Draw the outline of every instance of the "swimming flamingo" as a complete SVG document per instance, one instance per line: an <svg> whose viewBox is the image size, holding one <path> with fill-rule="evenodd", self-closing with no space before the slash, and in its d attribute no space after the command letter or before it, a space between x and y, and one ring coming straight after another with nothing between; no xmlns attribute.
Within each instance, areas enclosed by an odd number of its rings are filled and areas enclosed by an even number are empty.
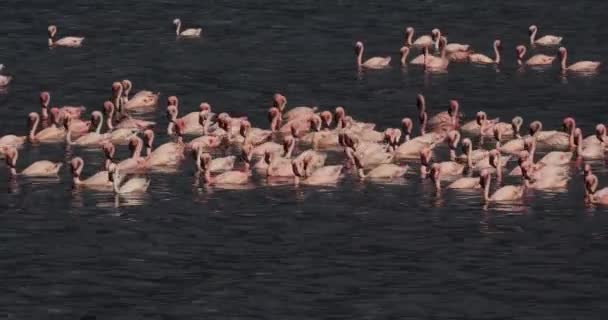
<svg viewBox="0 0 608 320"><path fill-rule="evenodd" d="M40 122L40 117L38 113L33 112L28 115L28 119L30 130L28 137L29 141L32 143L46 142L44 143L53 142L58 142L63 140L66 133L64 129L59 127L54 124L36 133Z"/></svg>
<svg viewBox="0 0 608 320"><path fill-rule="evenodd" d="M57 176L58 172L62 166L62 163L58 162L53 162L46 160L41 160L33 163L19 173L21 175L33 177L52 177ZM2 148L5 155L5 160L6 164L9 169L9 174L13 177L17 175L16 167L16 163L18 158L18 150L13 146L4 146Z"/></svg>
<svg viewBox="0 0 608 320"><path fill-rule="evenodd" d="M588 73L597 71L599 68L601 63L597 61L580 61L575 63L568 66L566 65L567 57L567 49L564 47L559 47L559 51L561 63L561 68L563 72L577 72Z"/></svg>
<svg viewBox="0 0 608 320"><path fill-rule="evenodd" d="M494 54L495 52L495 57L496 58L492 59L485 55L477 53L470 54L469 56L469 60L471 63L480 64L499 64L501 60L500 51L501 47L501 41L499 40L495 40L493 44Z"/></svg>
<svg viewBox="0 0 608 320"><path fill-rule="evenodd" d="M158 106L158 101L160 94L159 92L155 93L150 91L144 90L138 92L130 98L129 95L132 88L132 82L127 79L121 81L123 87L122 98L122 106L125 110L129 110L143 108L152 108Z"/></svg>
<svg viewBox="0 0 608 320"><path fill-rule="evenodd" d="M184 123L184 129L183 134L197 134L199 135L203 133L203 126L199 123L200 114L200 110L198 111L189 113L180 118ZM170 135L172 135L174 130L174 121L178 119L178 112L179 101L176 96L170 96L167 100L166 116L169 121L167 132Z"/></svg>
<svg viewBox="0 0 608 320"><path fill-rule="evenodd" d="M538 162L546 165L557 166L564 166L569 164L573 156L573 152L567 151L569 152L559 151L551 151L541 158ZM534 159L536 148L536 139L530 137L526 138L524 143L526 148L530 155L530 159Z"/></svg>
<svg viewBox="0 0 608 320"><path fill-rule="evenodd" d="M81 180L81 176L84 166L84 161L81 157L76 157L71 160L70 165L72 176L73 186L99 187L111 187L112 183L109 179L108 171L102 171L98 172L86 179Z"/></svg>
<svg viewBox="0 0 608 320"><path fill-rule="evenodd" d="M432 36L428 35L425 35L421 36L414 41L412 42L414 34L415 31L413 27L407 27L406 30L406 40L405 42L407 46L420 48L423 47L429 47L433 44L433 40Z"/></svg>
<svg viewBox="0 0 608 320"><path fill-rule="evenodd" d="M401 56L400 61L402 66L406 66L407 64L407 58L409 54L410 50L410 48L406 46L404 46L400 48L400 52Z"/></svg>
<svg viewBox="0 0 608 320"><path fill-rule="evenodd" d="M489 192L491 183L491 175L487 169L483 169L480 174L480 184L484 190L483 191L483 198L486 203L491 202L505 202L518 201L522 199L524 190L523 186L517 186L511 185L505 186L497 190L490 196Z"/></svg>
<svg viewBox="0 0 608 320"><path fill-rule="evenodd" d="M526 162L521 164L522 176L523 182L526 188L540 190L561 189L566 188L570 177L568 176L552 174L544 174L541 178L537 178L533 177L529 174L529 170L533 170L531 171L534 172L533 166L530 162Z"/></svg>
<svg viewBox="0 0 608 320"><path fill-rule="evenodd" d="M424 51L424 64L425 70L433 72L442 72L446 71L450 61L445 58L445 52L446 51L442 50L441 57L434 57L430 55L428 51L428 46Z"/></svg>
<svg viewBox="0 0 608 320"><path fill-rule="evenodd" d="M202 153L200 156L200 162L203 176L206 184L225 185L237 185L248 184L250 176L250 171L242 171L234 170L226 171L220 174L215 176L211 176L211 168L212 156L208 153Z"/></svg>
<svg viewBox="0 0 608 320"><path fill-rule="evenodd" d="M216 158L211 161L209 165L209 169L211 173L217 173L232 170L234 167L236 156L232 155L227 157ZM204 173L203 165L201 157L205 150L202 145L198 145L193 148L192 153L194 159L196 163L197 169L199 173Z"/></svg>
<svg viewBox="0 0 608 320"><path fill-rule="evenodd" d="M71 36L60 38L62 39L54 40L58 28L54 25L50 25L47 30L48 30L48 46L51 47L59 46L62 47L80 47L84 41L84 37L75 37Z"/></svg>
<svg viewBox="0 0 608 320"><path fill-rule="evenodd" d="M574 134L575 138L574 139L576 146L576 153L578 158L588 160L603 159L605 155L605 146L603 142L596 144L589 144L584 146L583 140L583 136L582 132L580 128L576 128Z"/></svg>
<svg viewBox="0 0 608 320"><path fill-rule="evenodd" d="M248 120L242 120L240 124L240 129L239 131L245 142L248 142L255 146L267 141L271 138L273 132L269 130L265 130L257 128L253 128L251 124Z"/></svg>
<svg viewBox="0 0 608 320"><path fill-rule="evenodd" d="M152 151L152 147L154 139L154 132L151 130L147 130L143 133L146 140L146 145L148 154L145 159L145 165L149 167L160 166L168 166L177 165L184 157L185 144L183 142L181 131L183 127L183 121L177 120L175 122L177 137L176 142L168 142L161 145ZM218 139L216 136L214 139ZM190 147L193 147L191 143ZM196 142L194 145L197 146Z"/></svg>
<svg viewBox="0 0 608 320"><path fill-rule="evenodd" d="M546 35L540 38L536 39L536 37L538 29L536 25L531 25L529 28L530 44L532 45L551 46L559 45L561 42L563 38L561 37L556 36L552 35Z"/></svg>
<svg viewBox="0 0 608 320"><path fill-rule="evenodd" d="M597 190L598 186L598 180L597 176L593 174L589 174L585 179L585 187L588 201L593 204L597 204L604 205L608 204L608 188L604 188L600 190Z"/></svg>
<svg viewBox="0 0 608 320"><path fill-rule="evenodd" d="M64 106L58 109L58 111L66 114L73 119L77 119L81 117L81 114L87 109L83 106ZM44 91L40 93L41 111L41 115L43 120L48 119L50 101L51 97L49 91Z"/></svg>
<svg viewBox="0 0 608 320"><path fill-rule="evenodd" d="M13 146L17 148L21 147L27 140L28 136L17 136L12 134L8 134L1 137L0 138L0 147L5 146ZM0 154L2 154L1 151Z"/></svg>
<svg viewBox="0 0 608 320"><path fill-rule="evenodd" d="M141 152L143 143L139 137L135 136L130 139L129 144L129 148L131 152L131 157L121 161L117 165L121 171L135 171L143 169L146 167L145 159L141 157ZM102 145L102 150L106 158L104 166L106 170L109 170L111 164L114 164L115 146L111 142L107 142Z"/></svg>
<svg viewBox="0 0 608 320"><path fill-rule="evenodd" d="M535 66L544 66L552 64L556 58L556 56L550 56L542 54L537 54L531 57L524 62L523 63L523 58L526 53L526 47L522 45L518 45L516 48L516 53L517 57L518 65Z"/></svg>
<svg viewBox="0 0 608 320"><path fill-rule="evenodd" d="M103 107L104 112L106 116L106 124L109 130L115 131L121 129L132 129L143 130L154 126L155 122L132 118L131 116L125 114L120 121L118 121L116 125L113 124L113 120L115 117L115 104L110 101L105 101Z"/></svg>
<svg viewBox="0 0 608 320"><path fill-rule="evenodd" d="M273 96L273 107L277 107L282 114L282 120L289 121L298 118L302 116L310 116L318 111L318 107L298 106L294 107L287 111L285 111L286 103L287 105L287 100L285 96L279 93L275 93Z"/></svg>
<svg viewBox="0 0 608 320"><path fill-rule="evenodd" d="M446 187L449 189L481 189L480 180L478 177L461 177L451 183ZM435 185L436 190L439 191L441 190L441 179L442 181L441 172L441 165L436 163L431 166L431 168L429 176Z"/></svg>
<svg viewBox="0 0 608 320"><path fill-rule="evenodd" d="M358 41L355 45L356 62L358 67L362 67L372 69L377 69L386 68L390 66L391 56L383 57L373 57L363 62L362 58L364 50L364 46L362 42Z"/></svg>
<svg viewBox="0 0 608 320"><path fill-rule="evenodd" d="M366 173L364 171L364 167L352 148L345 148L346 152L351 154L348 157L353 159L356 167L358 176L362 179L368 178L375 179L392 179L396 178L401 177L406 173L408 169L408 165L401 166L394 164L389 163L381 164L375 167Z"/></svg>
<svg viewBox="0 0 608 320"><path fill-rule="evenodd" d="M292 162L292 167L294 174L294 182L296 185L300 184L315 185L322 185L335 184L339 179L343 166L339 165L324 166L319 168L315 170L309 175L305 175L305 165L303 159L294 159Z"/></svg>
<svg viewBox="0 0 608 320"><path fill-rule="evenodd" d="M67 132L66 135L66 140L67 144L72 145L78 145L82 146L91 145L100 145L104 143L110 139L111 135L107 133L101 135L101 130L103 123L103 117L102 113L98 111L93 111L91 117L91 122L96 126L96 130L81 136L74 141L72 139L72 134L73 130L71 125L70 125L73 120L71 118L67 118L64 123L64 126Z"/></svg>
<svg viewBox="0 0 608 320"><path fill-rule="evenodd" d="M429 120L426 110L426 105L424 96L421 94L417 94L417 105L419 113L420 129L420 134L425 136L427 125L431 131L447 131L451 129L455 129L459 127L460 118L459 105L458 101L454 100L450 100L448 111L438 113Z"/></svg>
<svg viewBox="0 0 608 320"><path fill-rule="evenodd" d="M464 171L465 166L461 164L454 161L445 161L437 163L441 168L441 171L448 176L461 175ZM431 149L425 148L420 151L420 157L421 165L420 172L423 179L429 173L430 167L429 169L431 158Z"/></svg>
<svg viewBox="0 0 608 320"><path fill-rule="evenodd" d="M606 128L604 124L597 124L595 128L595 134L587 137L583 140L583 148L585 148L591 145L599 144L603 144L605 147L605 139L607 139L607 132Z"/></svg>
<svg viewBox="0 0 608 320"><path fill-rule="evenodd" d="M108 172L109 179L112 183L113 189L116 194L124 194L140 192L145 192L148 188L150 184L150 179L145 178L137 177L132 178L123 183L124 178L120 173L120 169L118 165L112 163L109 165Z"/></svg>
<svg viewBox="0 0 608 320"><path fill-rule="evenodd" d="M182 30L181 29L182 23L180 19L176 17L173 21L173 24L176 25L176 34L178 37L191 38L200 37L202 32L202 28L189 28Z"/></svg>
<svg viewBox="0 0 608 320"><path fill-rule="evenodd" d="M555 149L569 150L574 148L574 132L576 128L576 124L575 120L571 117L567 117L563 119L562 124L563 131L552 130L550 131L542 131L542 124L540 121L536 121L532 122L530 126L537 128L535 136L535 140L541 145Z"/></svg>
<svg viewBox="0 0 608 320"><path fill-rule="evenodd" d="M470 50L470 45L466 44L452 43L448 43L447 37L443 36L441 36L441 40L445 41L445 51L448 53L462 52L466 52Z"/></svg>

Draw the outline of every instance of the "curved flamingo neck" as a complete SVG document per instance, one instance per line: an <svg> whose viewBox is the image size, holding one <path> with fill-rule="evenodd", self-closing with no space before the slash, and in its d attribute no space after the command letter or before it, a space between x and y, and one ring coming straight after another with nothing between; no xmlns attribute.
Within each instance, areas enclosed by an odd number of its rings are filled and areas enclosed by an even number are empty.
<svg viewBox="0 0 608 320"><path fill-rule="evenodd" d="M428 114L424 110L423 108L419 116L420 124L420 134L421 136L425 134L426 133L426 129L428 118Z"/></svg>
<svg viewBox="0 0 608 320"><path fill-rule="evenodd" d="M523 49L519 52L518 53L517 59L518 65L523 65L523 59L526 53L527 49L524 47L521 48Z"/></svg>
<svg viewBox="0 0 608 320"><path fill-rule="evenodd" d="M30 142L34 142L36 140L35 135L35 133L39 125L40 119L39 117L36 117L31 127L29 134L29 138Z"/></svg>
<svg viewBox="0 0 608 320"><path fill-rule="evenodd" d="M181 27L181 21L178 21L176 25L176 35L178 36L180 35Z"/></svg>
<svg viewBox="0 0 608 320"><path fill-rule="evenodd" d="M414 30L410 31L412 32L408 32L407 38L406 42L408 46L411 46L412 44L414 34Z"/></svg>
<svg viewBox="0 0 608 320"><path fill-rule="evenodd" d="M357 65L360 66L362 65L363 55L364 50L364 46L362 45L359 50L356 60L357 60Z"/></svg>
<svg viewBox="0 0 608 320"><path fill-rule="evenodd" d="M533 30L530 36L530 43L532 46L535 42L535 40L537 33L538 29L533 29Z"/></svg>
<svg viewBox="0 0 608 320"><path fill-rule="evenodd" d="M409 53L409 50L404 50L404 52L402 52L401 59L401 61L400 59L402 65L406 65L407 63L407 57Z"/></svg>
<svg viewBox="0 0 608 320"><path fill-rule="evenodd" d="M500 52L496 43L495 43L493 47L494 47L495 57L495 61L494 59L495 64L499 64L501 60L501 57Z"/></svg>
<svg viewBox="0 0 608 320"><path fill-rule="evenodd" d="M102 127L103 123L103 116L100 115L98 118L97 122L97 126L95 131L97 134L101 134Z"/></svg>
<svg viewBox="0 0 608 320"><path fill-rule="evenodd" d="M566 70L567 68L567 53L566 51L562 54L561 59L561 68L562 70Z"/></svg>

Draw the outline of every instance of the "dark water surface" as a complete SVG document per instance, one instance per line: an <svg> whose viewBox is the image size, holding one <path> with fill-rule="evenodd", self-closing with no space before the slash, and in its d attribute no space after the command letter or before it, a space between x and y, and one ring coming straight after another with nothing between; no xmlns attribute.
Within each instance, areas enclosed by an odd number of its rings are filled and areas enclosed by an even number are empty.
<svg viewBox="0 0 608 320"><path fill-rule="evenodd" d="M24 179L9 184L4 164L0 165L0 234L0 317L11 319L77 319L86 315L100 319L599 319L608 311L607 217L605 209L584 207L581 178L575 177L565 192L533 192L521 206L491 206L484 211L479 193L445 192L437 197L430 183L412 173L399 183L379 184L346 177L335 187L270 186L258 178L248 190L201 189L192 186L193 165L189 159L175 173L151 173L152 186L144 196L115 198L111 193L72 189L67 169L57 181ZM559 128L562 118L570 114L588 135L597 122L605 122L607 72L591 77L561 77L557 69L517 72L513 48L527 41L527 27L538 23L541 34L564 35L570 60L605 60L608 55L608 2L596 1L398 1L107 1L6 1L0 2L0 61L15 78L7 93L0 95L0 134L25 133L26 113L38 110L38 91L51 90L54 105L84 104L91 110L100 108L114 80L130 78L136 89L147 89L181 97L181 112L194 110L202 100L210 102L215 110L249 116L254 125L266 127L266 112L273 92L284 92L291 105L345 106L355 118L377 123L379 128L396 127L403 116L415 117L415 93L425 92L431 110L443 110L450 98L458 99L468 120L480 109L506 120L520 114L528 122L539 119L549 128ZM406 25L425 33L439 26L453 42L470 43L479 51L490 55L492 40L502 38L505 57L501 68L452 65L447 75L427 75L414 67L356 74L352 46L356 40L365 40L367 56L391 54L396 61ZM100 168L102 153L74 148L66 155L63 144L24 147L18 167L39 159L62 160L78 154L86 159L85 176ZM59 25L59 35L86 35L83 49L47 49L46 28L50 22ZM176 17L205 28L203 40L176 41L171 20ZM158 133L165 131L164 107L149 116L159 122ZM608 179L603 162L592 164L604 184ZM121 146L120 157L128 152Z"/></svg>

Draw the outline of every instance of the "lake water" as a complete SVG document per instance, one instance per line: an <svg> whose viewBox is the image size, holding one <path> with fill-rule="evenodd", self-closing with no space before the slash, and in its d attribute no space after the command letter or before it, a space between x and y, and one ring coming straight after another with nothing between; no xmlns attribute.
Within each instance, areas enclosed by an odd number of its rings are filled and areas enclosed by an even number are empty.
<svg viewBox="0 0 608 320"><path fill-rule="evenodd" d="M150 173L152 184L144 196L115 198L112 193L72 189L67 169L55 180L24 179L9 183L5 166L0 164L0 226L1 318L14 319L599 319L607 310L608 216L605 209L585 207L581 179L575 175L565 192L532 192L520 206L482 206L479 192L446 192L436 195L430 182L410 172L405 179L388 184L358 181L349 174L334 187L299 187L269 184L257 177L250 188L238 190L193 187L193 162L189 159L174 172ZM608 3L595 1L464 2L452 1L204 1L28 1L6 0L0 3L0 61L15 78L7 92L0 95L0 134L24 133L27 113L39 110L38 93L43 89L53 93L52 105L85 105L90 110L100 109L113 81L129 77L137 89L160 91L163 104L169 94L181 99L181 112L194 111L201 101L208 101L216 111L248 116L255 126L267 127L266 114L273 92L286 94L289 105L318 105L329 110L343 104L354 118L377 123L378 128L398 127L403 116L416 116L415 93L425 93L431 113L444 110L449 99L458 99L467 120L480 109L506 120L521 114L526 124L541 119L547 129L560 127L563 116L574 116L587 136L605 117L608 77L606 71L590 77L561 76L557 66L544 71L517 71L514 46L527 43L528 25L539 24L539 34L562 35L571 60L605 60L608 55ZM407 25L414 26L420 35L440 27L453 42L470 43L477 51L490 55L493 39L503 40L504 63L498 68L451 64L447 75L427 75L415 66L356 74L352 45L359 39L366 43L366 55L391 55L396 63ZM21 151L18 168L38 159L65 160L76 154L86 159L85 176L99 169L103 159L101 152L73 148L66 154L64 144L25 147ZM85 35L82 49L47 49L46 27L56 23L59 35ZM175 17L204 27L202 40L176 41L172 21ZM164 106L146 117L158 121L158 139L166 142ZM603 186L608 180L604 163L592 163ZM127 154L126 147L119 147L119 159ZM519 183L518 179L506 179L507 184Z"/></svg>

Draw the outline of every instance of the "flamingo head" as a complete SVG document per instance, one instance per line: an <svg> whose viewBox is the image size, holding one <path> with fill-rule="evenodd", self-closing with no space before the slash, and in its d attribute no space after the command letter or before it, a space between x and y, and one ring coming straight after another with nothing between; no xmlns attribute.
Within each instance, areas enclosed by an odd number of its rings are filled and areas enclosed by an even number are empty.
<svg viewBox="0 0 608 320"><path fill-rule="evenodd" d="M44 91L40 93L39 98L40 96L40 101L43 107L48 107L48 105L50 101L50 94L48 91Z"/></svg>
<svg viewBox="0 0 608 320"><path fill-rule="evenodd" d="M576 128L576 124L574 118L570 117L565 117L567 118L564 118L562 123L564 131L568 133L572 130Z"/></svg>
<svg viewBox="0 0 608 320"><path fill-rule="evenodd" d="M456 149L459 142L460 142L460 138L461 136L458 130L451 130L447 135L447 139L450 149Z"/></svg>
<svg viewBox="0 0 608 320"><path fill-rule="evenodd" d="M130 80L126 79L122 80L121 84L125 92L126 91L130 91L132 88L132 82Z"/></svg>
<svg viewBox="0 0 608 320"><path fill-rule="evenodd" d="M241 136L246 137L247 133L251 127L251 123L247 120L242 120L241 119L240 124L239 132Z"/></svg>
<svg viewBox="0 0 608 320"><path fill-rule="evenodd" d="M178 99L176 96L169 96L167 99L167 104L168 106L172 106L172 105L177 107L178 105L179 100Z"/></svg>
<svg viewBox="0 0 608 320"><path fill-rule="evenodd" d="M181 24L181 20L179 18L175 18L173 21L173 25L174 24L176 25Z"/></svg>
<svg viewBox="0 0 608 320"><path fill-rule="evenodd" d="M537 26L535 25L530 25L529 28L529 33L530 35L535 32L537 31Z"/></svg>
<svg viewBox="0 0 608 320"><path fill-rule="evenodd" d="M313 131L317 132L321 130L322 125L322 121L321 117L315 114L316 115L312 115L309 121L310 123L310 129Z"/></svg>
<svg viewBox="0 0 608 320"><path fill-rule="evenodd" d="M598 181L597 176L593 175L595 174L590 174L585 177L585 186L587 190L590 194L594 194L596 192L598 184Z"/></svg>
<svg viewBox="0 0 608 320"><path fill-rule="evenodd" d="M411 119L406 117L401 120L403 131L406 135L410 135L412 131L413 127L413 123Z"/></svg>
<svg viewBox="0 0 608 320"><path fill-rule="evenodd" d="M604 137L606 134L606 129L605 125L601 124L597 124L595 129L596 135L600 141L604 142Z"/></svg>
<svg viewBox="0 0 608 320"><path fill-rule="evenodd" d="M115 153L115 146L111 142L107 142L102 145L102 150L107 159L108 159L112 160Z"/></svg>
<svg viewBox="0 0 608 320"><path fill-rule="evenodd" d="M499 50L503 49L502 48L502 44L501 40L498 40L498 39L494 41L494 47L495 47Z"/></svg>
<svg viewBox="0 0 608 320"><path fill-rule="evenodd" d="M433 41L437 41L441 35L441 33L439 29L437 28L433 28L435 29L432 29L431 33L432 39Z"/></svg>
<svg viewBox="0 0 608 320"><path fill-rule="evenodd" d="M279 93L275 93L273 96L273 102L272 106L278 108L281 112L285 108L287 101L285 96Z"/></svg>
<svg viewBox="0 0 608 320"><path fill-rule="evenodd" d="M34 123L39 120L39 114L35 112L32 112L28 114L28 122L30 126Z"/></svg>
<svg viewBox="0 0 608 320"><path fill-rule="evenodd" d="M414 28L410 26L408 27L407 27L405 31L408 35L413 33L414 32Z"/></svg>
<svg viewBox="0 0 608 320"><path fill-rule="evenodd" d="M199 106L199 109L202 113L202 111L211 112L211 106L210 104L206 102L202 102Z"/></svg>
<svg viewBox="0 0 608 320"><path fill-rule="evenodd" d="M57 31L57 27L54 25L49 25L47 29L49 37L53 38L55 35Z"/></svg>
<svg viewBox="0 0 608 320"><path fill-rule="evenodd" d="M487 114L485 112L481 111L479 111L476 115L476 123L481 126L484 121L487 120Z"/></svg>
<svg viewBox="0 0 608 320"><path fill-rule="evenodd" d="M402 55L406 55L408 52L409 54L410 48L406 46L404 46L400 48L400 52Z"/></svg>
<svg viewBox="0 0 608 320"><path fill-rule="evenodd" d="M103 108L106 115L107 116L113 113L115 108L114 104L110 101L105 101L103 105Z"/></svg>
<svg viewBox="0 0 608 320"><path fill-rule="evenodd" d="M567 49L564 47L560 47L558 50L560 57L566 56L567 54Z"/></svg>
<svg viewBox="0 0 608 320"><path fill-rule="evenodd" d="M5 156L5 161L7 165L11 167L15 167L17 159L17 149L13 146L3 146L2 149L1 149Z"/></svg>
<svg viewBox="0 0 608 320"><path fill-rule="evenodd" d="M331 112L326 110L320 113L320 116L325 126L328 128L330 127L333 119L333 116Z"/></svg>
<svg viewBox="0 0 608 320"><path fill-rule="evenodd" d="M176 119L177 117L178 111L176 106L174 105L168 105L166 109L166 116L169 121L172 121Z"/></svg>
<svg viewBox="0 0 608 320"><path fill-rule="evenodd" d="M524 58L523 57L526 51L526 47L523 45L518 45L516 48L516 55L518 59Z"/></svg>
<svg viewBox="0 0 608 320"><path fill-rule="evenodd" d="M96 124L100 122L103 117L102 113L99 111L93 111L91 114L91 123Z"/></svg>
<svg viewBox="0 0 608 320"><path fill-rule="evenodd" d="M429 161L430 163L431 153L431 149L427 147L424 147L420 152L420 160L422 165L428 165Z"/></svg>
<svg viewBox="0 0 608 320"><path fill-rule="evenodd" d="M529 126L529 132L531 136L532 136L538 132L542 130L542 123L539 121L533 121Z"/></svg>
<svg viewBox="0 0 608 320"><path fill-rule="evenodd" d="M359 53L363 50L363 46L364 47L362 42L361 41L357 41L355 44L354 49L354 51L356 55L361 54Z"/></svg>
<svg viewBox="0 0 608 320"><path fill-rule="evenodd" d="M342 106L338 106L337 108L336 106L334 113L334 117L336 120L336 122L338 122L342 121L346 114L345 115L345 110Z"/></svg>
<svg viewBox="0 0 608 320"><path fill-rule="evenodd" d="M123 86L122 86L121 82L113 82L112 86L112 90L113 96L117 96L121 94L122 94L123 90Z"/></svg>
<svg viewBox="0 0 608 320"><path fill-rule="evenodd" d="M449 106L448 113L451 117L455 117L459 116L459 104L457 100L450 100L450 104Z"/></svg>

